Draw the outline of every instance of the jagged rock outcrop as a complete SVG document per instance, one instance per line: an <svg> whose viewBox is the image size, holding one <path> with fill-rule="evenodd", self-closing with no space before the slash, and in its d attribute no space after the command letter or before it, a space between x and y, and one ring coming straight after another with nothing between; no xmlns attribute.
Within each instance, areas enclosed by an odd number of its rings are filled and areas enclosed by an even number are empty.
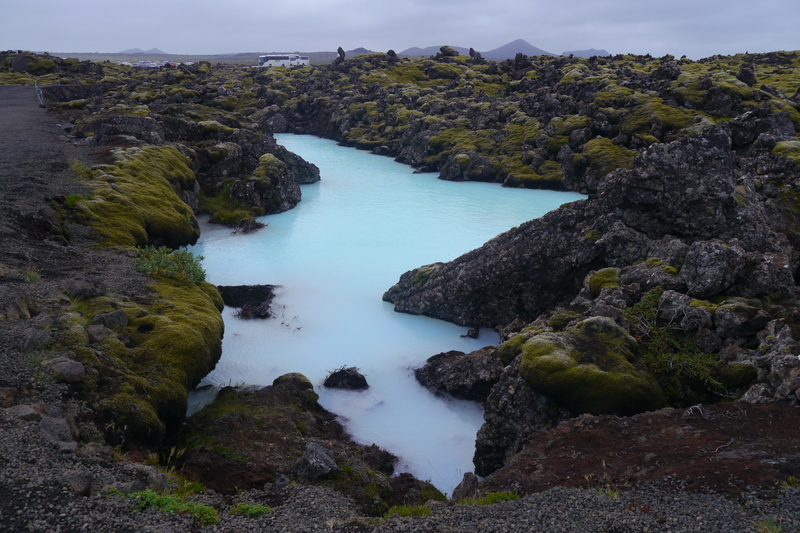
<svg viewBox="0 0 800 533"><path fill-rule="evenodd" d="M651 250L659 250L658 241L679 239L687 249L682 254L685 261L673 265L695 296L709 297L732 288L749 296L788 295L797 293L792 276L798 266L798 254L785 233L793 234L778 202L772 201L759 190L768 176L784 187L793 187L792 174L783 171L779 162L775 173L743 173L732 149L732 132L738 128L756 130L770 123L755 112L734 121L731 126L715 127L668 144L654 145L637 158L635 169L614 171L599 184L597 198L574 202L501 235L450 263L428 265L403 274L398 284L387 291L383 299L395 304L395 310L449 320L462 325L496 326L506 324L519 317L527 322L558 304L572 300L588 271L606 267L626 267L652 256ZM772 157L762 153L761 157L768 168ZM746 287L754 277L761 283Z"/></svg>
<svg viewBox="0 0 800 533"><path fill-rule="evenodd" d="M457 398L482 401L486 399L493 385L498 381L503 370L503 363L497 358L492 356L494 346L489 346L467 354L459 351L451 351L438 354L433 356L427 360L425 365L414 370L415 377L419 383L435 393L444 392Z"/></svg>
<svg viewBox="0 0 800 533"><path fill-rule="evenodd" d="M286 164L272 154L264 154L259 159L258 165L250 177L243 180L235 181L231 186L230 195L233 200L242 204L262 209L267 214L283 212L293 207L300 201L301 193L299 185L294 179L293 175Z"/></svg>
<svg viewBox="0 0 800 533"><path fill-rule="evenodd" d="M796 308L800 295L794 281L800 265L796 216L798 206L789 193L797 184L796 164L755 144L762 135L776 135L786 140L788 132L765 109L756 110L730 122L666 144L655 144L636 157L634 168L613 171L599 182L597 197L572 203L506 233L451 262L423 266L402 275L399 282L383 295L398 311L418 313L466 325L501 326L516 323L493 355L508 365L486 401L485 422L476 438L475 472L484 476L503 465L540 431L553 426L561 417L619 410L628 414L661 406L664 398L672 405L686 405L744 394L745 400L799 403L800 349L782 320L798 323ZM649 400L623 399L611 406L617 393L571 383L560 389L547 382L550 376L559 384L558 372L582 374L565 365L569 360L596 362L599 347L624 346L628 363L640 349L648 353L648 363L636 370ZM576 341L570 337L595 322L619 333L620 343L602 334L593 341ZM590 390L598 396L583 398L579 390Z"/></svg>

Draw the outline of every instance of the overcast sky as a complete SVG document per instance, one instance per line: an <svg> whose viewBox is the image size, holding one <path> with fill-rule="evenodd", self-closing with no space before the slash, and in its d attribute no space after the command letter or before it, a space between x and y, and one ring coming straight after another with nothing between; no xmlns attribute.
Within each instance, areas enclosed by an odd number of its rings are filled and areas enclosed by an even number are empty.
<svg viewBox="0 0 800 533"><path fill-rule="evenodd" d="M309 0L292 2L267 0L148 0L119 2L115 0L39 0L32 2L8 0L0 13L0 50L17 49L56 52L118 52L129 48L158 49L171 54L216 54L246 52L299 51L333 51L340 46L347 50L362 47L375 51L401 51L414 46L423 47L446 44L488 51L519 38L552 53L592 48L605 49L610 53L669 54L697 59L711 55L800 49L800 0L560 0L394 0L388 3L376 0Z"/></svg>

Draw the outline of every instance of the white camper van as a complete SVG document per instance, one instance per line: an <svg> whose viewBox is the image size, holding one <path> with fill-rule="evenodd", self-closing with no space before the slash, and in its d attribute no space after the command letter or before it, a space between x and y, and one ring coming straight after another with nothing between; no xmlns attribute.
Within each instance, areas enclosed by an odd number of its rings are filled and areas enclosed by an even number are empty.
<svg viewBox="0 0 800 533"><path fill-rule="evenodd" d="M296 67L305 66L310 64L309 57L296 54L269 54L259 56L258 63L258 67L271 67L275 66L292 67Z"/></svg>

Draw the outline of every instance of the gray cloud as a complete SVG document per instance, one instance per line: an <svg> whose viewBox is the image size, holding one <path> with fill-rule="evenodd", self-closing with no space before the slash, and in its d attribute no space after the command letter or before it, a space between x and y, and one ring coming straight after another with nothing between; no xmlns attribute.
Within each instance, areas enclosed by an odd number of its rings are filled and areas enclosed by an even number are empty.
<svg viewBox="0 0 800 533"><path fill-rule="evenodd" d="M613 53L685 54L695 59L711 55L798 49L796 23L800 18L800 3L795 0L765 0L749 3L726 0L674 0L668 3L643 0L565 0L561 2L509 0L400 0L390 3L361 0L309 0L301 3L267 2L260 0L160 0L141 0L135 3L113 3L95 0L79 0L75 3L40 0L34 4L5 6L0 25L0 49L24 49L57 52L113 52L135 47L146 49L156 47L172 54L209 54L262 51L319 51L363 47L378 51L447 44L487 51L519 38L555 54L569 49L604 48Z"/></svg>

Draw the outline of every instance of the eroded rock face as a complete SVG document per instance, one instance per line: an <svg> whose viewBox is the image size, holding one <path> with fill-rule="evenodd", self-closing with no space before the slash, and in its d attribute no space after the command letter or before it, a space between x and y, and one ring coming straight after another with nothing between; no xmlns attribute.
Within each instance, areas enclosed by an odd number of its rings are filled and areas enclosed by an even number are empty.
<svg viewBox="0 0 800 533"><path fill-rule="evenodd" d="M744 289L750 276L760 280L756 289L761 295L796 293L791 275L798 266L798 254L787 238L786 218L774 201L768 203L758 188L764 178L749 174L739 177L741 163L732 150L731 132L736 129L758 129L765 121L756 113L734 120L730 126L710 128L696 135L665 144L653 145L635 160L635 169L611 172L598 186L598 198L572 203L499 236L477 249L446 264L427 265L403 274L398 283L384 294L384 300L394 303L397 311L430 316L465 325L498 326L520 318L526 322L560 303L569 301L578 293L587 272L605 267L629 267L652 256L653 250L671 256L669 265L681 274L667 287L681 291L684 282L692 295L707 298L733 288L753 294L755 288ZM773 176L779 183L792 183L790 175L777 167ZM769 172L769 158L765 156L763 172Z"/></svg>
<svg viewBox="0 0 800 533"><path fill-rule="evenodd" d="M301 192L298 184L288 166L275 156L271 154L264 154L259 159L258 165L252 175L246 179L234 182L231 187L230 195L233 200L246 205L261 208L267 214L283 212L295 206L301 200Z"/></svg>
<svg viewBox="0 0 800 533"><path fill-rule="evenodd" d="M519 356L503 372L498 382L492 389L485 403L484 418L485 422L479 430L476 437L476 448L473 460L476 475L485 476L506 464L537 432L554 427L558 421L569 415L552 401L543 395L535 392L519 374Z"/></svg>

